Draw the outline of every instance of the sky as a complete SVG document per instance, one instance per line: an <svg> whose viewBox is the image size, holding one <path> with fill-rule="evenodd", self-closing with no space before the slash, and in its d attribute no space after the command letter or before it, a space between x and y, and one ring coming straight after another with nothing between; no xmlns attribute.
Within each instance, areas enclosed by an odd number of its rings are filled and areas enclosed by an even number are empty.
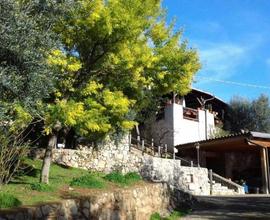
<svg viewBox="0 0 270 220"><path fill-rule="evenodd" d="M234 96L241 96L250 99L256 99L261 93L270 96L270 0L163 0L163 7L167 9L168 22L176 17L176 29L183 29L183 39L188 40L189 46L198 50L199 55L202 66L201 70L197 74L193 87L212 93L227 102Z"/></svg>

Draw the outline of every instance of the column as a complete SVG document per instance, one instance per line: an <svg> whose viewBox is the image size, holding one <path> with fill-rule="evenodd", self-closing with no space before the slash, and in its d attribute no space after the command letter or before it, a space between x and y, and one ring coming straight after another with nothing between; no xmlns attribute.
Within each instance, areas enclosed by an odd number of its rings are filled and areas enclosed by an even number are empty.
<svg viewBox="0 0 270 220"><path fill-rule="evenodd" d="M267 172L268 170L267 165L267 161L266 152L267 148L262 147L260 150L261 160L262 176L262 184L263 188L262 189L263 193L268 194L269 194L268 184L269 184L268 172Z"/></svg>

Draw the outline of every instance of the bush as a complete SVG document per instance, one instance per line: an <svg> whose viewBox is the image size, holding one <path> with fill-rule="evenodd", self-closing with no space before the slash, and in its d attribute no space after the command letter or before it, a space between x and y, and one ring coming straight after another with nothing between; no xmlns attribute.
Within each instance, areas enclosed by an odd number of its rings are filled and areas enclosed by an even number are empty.
<svg viewBox="0 0 270 220"><path fill-rule="evenodd" d="M153 213L150 217L150 220L177 220L181 217L186 215L187 214L189 213L186 211L174 211L167 217L161 217L159 213L157 212Z"/></svg>
<svg viewBox="0 0 270 220"><path fill-rule="evenodd" d="M15 197L12 195L5 193L0 193L0 208L8 208L20 206L22 204L20 200L19 200Z"/></svg>
<svg viewBox="0 0 270 220"><path fill-rule="evenodd" d="M127 180L131 183L136 182L142 179L141 178L141 177L138 173L134 172L130 172L125 175L126 180Z"/></svg>
<svg viewBox="0 0 270 220"><path fill-rule="evenodd" d="M54 188L51 186L47 184L41 183L33 183L31 184L30 185L31 189L34 190L41 192L50 192L54 191Z"/></svg>
<svg viewBox="0 0 270 220"><path fill-rule="evenodd" d="M112 182L120 184L126 184L126 180L124 175L121 173L117 171L113 171L115 172L111 172L111 173L106 175L104 178L109 181Z"/></svg>
<svg viewBox="0 0 270 220"><path fill-rule="evenodd" d="M156 212L154 213L150 216L150 220L161 220L162 219L159 213Z"/></svg>
<svg viewBox="0 0 270 220"><path fill-rule="evenodd" d="M138 181L141 179L140 175L135 172L130 172L125 175L119 172L113 172L103 177L107 180L111 182L117 183L123 185L129 185Z"/></svg>
<svg viewBox="0 0 270 220"><path fill-rule="evenodd" d="M106 185L104 181L99 177L93 174L89 174L78 178L74 178L71 182L70 185L73 186L83 187L90 188L104 188Z"/></svg>
<svg viewBox="0 0 270 220"><path fill-rule="evenodd" d="M40 170L34 167L36 166L28 164L23 161L20 166L18 170L18 175L22 175L21 176L25 175L33 177L38 177L40 173Z"/></svg>
<svg viewBox="0 0 270 220"><path fill-rule="evenodd" d="M189 213L186 211L173 211L170 215L168 219L169 220L175 220L180 219L178 218L186 215Z"/></svg>
<svg viewBox="0 0 270 220"><path fill-rule="evenodd" d="M2 127L0 130L0 153L1 151L0 158L0 185L6 184L10 182L14 176L18 175L18 171L21 164L21 160L26 154L27 153L28 145L24 143L22 139L2 130Z"/></svg>

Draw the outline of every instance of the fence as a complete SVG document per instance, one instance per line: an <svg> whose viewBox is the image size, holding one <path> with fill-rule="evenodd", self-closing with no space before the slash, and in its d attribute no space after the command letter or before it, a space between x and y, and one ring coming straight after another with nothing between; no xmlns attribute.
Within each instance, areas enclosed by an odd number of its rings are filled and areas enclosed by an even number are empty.
<svg viewBox="0 0 270 220"><path fill-rule="evenodd" d="M143 155L146 154L150 155L151 156L163 158L170 159L180 160L181 165L193 167L193 166L197 166L199 165L193 162L194 161L189 161L183 158L176 156L176 152L171 153L171 152L168 151L168 146L169 145L165 144L162 146L156 146L154 143L154 139L151 139L151 141L148 140L139 136L136 137L138 138L135 138L130 135L130 139L129 141L130 147L134 148L141 151Z"/></svg>
<svg viewBox="0 0 270 220"><path fill-rule="evenodd" d="M243 192L243 187L240 185L234 182L219 175L215 173L210 169L208 170L210 185L210 193L212 196L213 190L213 188L214 182L218 182L225 186L229 189L231 189L235 191L240 193L242 189Z"/></svg>

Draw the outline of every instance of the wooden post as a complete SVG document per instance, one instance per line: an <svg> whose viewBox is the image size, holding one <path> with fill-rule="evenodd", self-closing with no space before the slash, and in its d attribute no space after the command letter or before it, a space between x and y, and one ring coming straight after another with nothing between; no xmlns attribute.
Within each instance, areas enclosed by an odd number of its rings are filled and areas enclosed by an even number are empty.
<svg viewBox="0 0 270 220"><path fill-rule="evenodd" d="M191 161L191 167L193 167L193 161Z"/></svg>
<svg viewBox="0 0 270 220"><path fill-rule="evenodd" d="M129 152L131 150L132 142L132 136L130 132L128 137L129 139Z"/></svg>
<svg viewBox="0 0 270 220"><path fill-rule="evenodd" d="M167 160L167 144L165 144L165 157Z"/></svg>
<svg viewBox="0 0 270 220"><path fill-rule="evenodd" d="M142 139L142 146L141 144L142 155L144 155L144 149L145 148L144 144L145 146L144 139Z"/></svg>
<svg viewBox="0 0 270 220"><path fill-rule="evenodd" d="M162 147L158 146L158 155L160 158L161 154L161 148Z"/></svg>
<svg viewBox="0 0 270 220"><path fill-rule="evenodd" d="M212 169L209 169L209 173L210 187L210 195L214 194L213 193L213 174Z"/></svg>
<svg viewBox="0 0 270 220"><path fill-rule="evenodd" d="M152 137L151 142L151 147L153 150L153 155L155 156L154 142L154 139Z"/></svg>
<svg viewBox="0 0 270 220"><path fill-rule="evenodd" d="M264 194L269 194L268 183L268 179L267 164L266 151L267 149L263 147L260 150L261 160L262 176L262 190Z"/></svg>
<svg viewBox="0 0 270 220"><path fill-rule="evenodd" d="M269 160L269 155L268 148L264 149L266 150L266 160L267 158L266 162L267 168L268 182L268 188L270 194L270 170L268 169L270 169L269 165L270 167Z"/></svg>
<svg viewBox="0 0 270 220"><path fill-rule="evenodd" d="M140 143L140 137L141 136L137 135L137 146L139 149L140 145L139 147Z"/></svg>

